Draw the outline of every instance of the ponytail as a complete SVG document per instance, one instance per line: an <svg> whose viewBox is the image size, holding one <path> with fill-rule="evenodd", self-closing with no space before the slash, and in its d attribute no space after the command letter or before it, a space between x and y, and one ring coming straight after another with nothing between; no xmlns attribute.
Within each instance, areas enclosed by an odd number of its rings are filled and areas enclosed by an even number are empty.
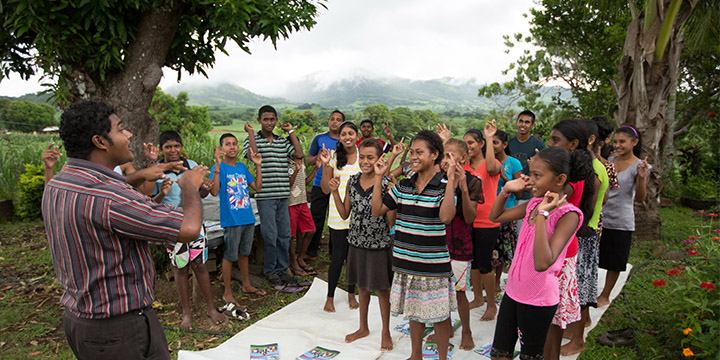
<svg viewBox="0 0 720 360"><path fill-rule="evenodd" d="M586 149L577 148L570 156L570 182L576 182L584 180L583 191L579 207L583 214L584 220L581 229L584 232L588 230L587 225L588 221L593 215L595 208L595 202L592 200L596 190L595 182L596 176L592 163L592 154Z"/></svg>
<svg viewBox="0 0 720 360"><path fill-rule="evenodd" d="M335 154L336 158L336 163L337 169L340 169L346 165L348 161L347 157L347 153L341 141L338 141L336 144ZM343 127L349 127L354 130L357 135L358 131L357 126L351 121L345 121L339 126L338 132L342 132Z"/></svg>

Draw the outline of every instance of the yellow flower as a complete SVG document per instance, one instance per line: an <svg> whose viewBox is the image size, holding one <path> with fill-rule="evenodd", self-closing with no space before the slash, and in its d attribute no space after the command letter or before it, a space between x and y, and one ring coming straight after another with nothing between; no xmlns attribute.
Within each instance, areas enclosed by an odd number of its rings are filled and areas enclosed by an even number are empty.
<svg viewBox="0 0 720 360"><path fill-rule="evenodd" d="M690 328L686 328L687 329L683 330L683 334L685 335L687 335L693 330Z"/></svg>
<svg viewBox="0 0 720 360"><path fill-rule="evenodd" d="M683 351L684 356L689 357L694 355L694 354L691 350L690 348L684 348Z"/></svg>

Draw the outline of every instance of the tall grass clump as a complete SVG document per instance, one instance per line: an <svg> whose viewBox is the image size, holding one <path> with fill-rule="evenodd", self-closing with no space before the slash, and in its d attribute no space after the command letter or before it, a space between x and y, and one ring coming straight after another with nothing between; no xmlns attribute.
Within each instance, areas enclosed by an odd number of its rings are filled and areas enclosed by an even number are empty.
<svg viewBox="0 0 720 360"><path fill-rule="evenodd" d="M46 135L15 133L6 134L0 135L0 200L16 200L21 175L25 172L25 164L31 164L37 166L42 166L42 152L53 141L60 146L61 141L57 135ZM56 171L60 169L66 161L66 156L61 156L56 167ZM64 154L64 150L60 151Z"/></svg>

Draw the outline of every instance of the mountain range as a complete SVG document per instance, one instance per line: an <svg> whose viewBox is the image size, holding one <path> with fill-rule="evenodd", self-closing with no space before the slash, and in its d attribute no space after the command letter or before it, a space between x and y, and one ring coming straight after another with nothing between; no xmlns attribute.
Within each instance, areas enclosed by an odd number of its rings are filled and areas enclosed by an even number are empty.
<svg viewBox="0 0 720 360"><path fill-rule="evenodd" d="M182 84L169 87L163 90L174 96L183 91L188 93L190 105L240 107L257 107L263 104L282 105L297 105L305 103L315 103L327 108L362 109L369 105L384 104L391 108L404 106L413 109L428 109L436 111L453 110L457 111L491 109L497 107L496 103L489 99L478 97L478 90L482 85L477 83L475 79L464 80L451 78L444 78L429 80L413 80L396 77L382 76L361 72L345 77L333 78L329 80L327 74L319 73L309 75L288 85L285 91L274 97L262 96L236 85L226 83L214 85L192 85ZM564 98L571 97L570 91L563 88L555 88L550 91L561 91Z"/></svg>

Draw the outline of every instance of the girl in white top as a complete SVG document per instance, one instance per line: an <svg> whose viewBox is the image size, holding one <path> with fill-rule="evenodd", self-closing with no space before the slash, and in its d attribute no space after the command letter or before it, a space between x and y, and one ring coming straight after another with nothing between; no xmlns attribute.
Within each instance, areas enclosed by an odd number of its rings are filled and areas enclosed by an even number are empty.
<svg viewBox="0 0 720 360"><path fill-rule="evenodd" d="M322 165L321 187L324 193L329 194L332 190L329 184L331 179L335 178L339 180L338 192L342 195L340 199L344 200L348 180L350 176L361 172L358 159L359 153L356 145L358 137L358 128L354 123L347 121L340 125L339 132L340 138L336 146L335 153L331 154L330 150L324 147L318 157ZM349 218L343 220L340 216L334 203L330 203L328 217L328 226L330 230L330 241L331 263L328 269L328 292L324 310L328 312L335 312L334 303L334 293L342 271L342 267L347 257L348 251L348 245L347 238L349 226ZM348 300L350 309L357 309L359 305L354 294L355 286L351 284L348 288Z"/></svg>

